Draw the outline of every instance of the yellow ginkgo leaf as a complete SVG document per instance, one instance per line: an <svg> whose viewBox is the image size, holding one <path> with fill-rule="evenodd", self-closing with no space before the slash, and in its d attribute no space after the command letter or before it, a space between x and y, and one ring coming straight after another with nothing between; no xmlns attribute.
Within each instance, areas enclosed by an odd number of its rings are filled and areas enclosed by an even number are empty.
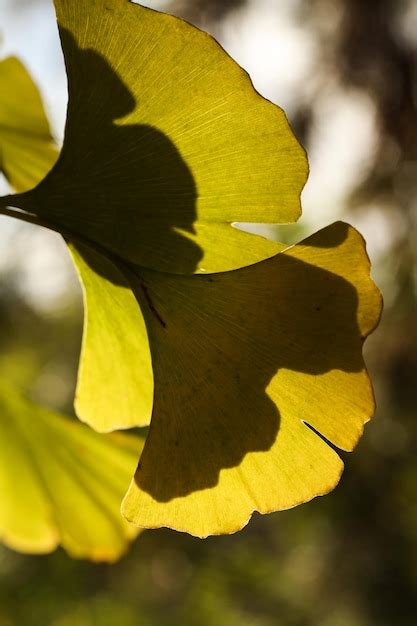
<svg viewBox="0 0 417 626"><path fill-rule="evenodd" d="M273 242L241 232L230 225L234 222L291 222L300 216L300 194L307 177L306 155L292 133L283 111L257 94L247 75L210 36L177 18L142 7L125 0L54 0L68 76L69 100L64 145L57 165L37 188L25 195L6 198L1 201L36 214L63 232L99 245L127 260L145 267L174 273L215 272L247 265L275 254L279 249Z"/></svg>
<svg viewBox="0 0 417 626"><path fill-rule="evenodd" d="M145 324L139 305L126 279L117 267L108 259L83 246L78 247L83 252L84 258L74 245L69 245L73 260L78 270L84 293L84 332L75 402L75 407L78 417L100 432L148 425L151 418L153 399L153 376L151 358Z"/></svg>
<svg viewBox="0 0 417 626"><path fill-rule="evenodd" d="M363 241L353 228L339 222L291 249L232 229L232 221L291 221L299 216L299 195L306 176L306 160L281 111L257 95L243 72L210 37L179 20L120 0L55 0L69 81L69 105L64 147L53 170L32 191L0 199L1 206L12 205L28 211L23 217L60 231L68 240L84 286L86 321L76 405L80 417L101 431L147 423L153 399L151 428L136 473L122 506L126 518L140 528L167 526L199 536L234 532L245 524L254 510L263 513L289 508L333 489L344 466L331 445L351 451L374 410L373 393L362 358L362 343L379 319L382 300L371 279ZM38 469L46 457L49 468L55 457L40 454L48 448L42 435L29 451ZM50 497L71 479L65 474L61 482L47 469L42 475ZM74 553L82 543L59 521L63 544ZM93 508L102 491L97 486L78 510ZM58 520L68 518L67 503L58 497ZM98 468L91 465L91 479L104 488ZM23 216L12 209L4 209L7 215ZM194 273L215 272L210 275L189 276ZM230 270L258 261L245 269Z"/></svg>
<svg viewBox="0 0 417 626"><path fill-rule="evenodd" d="M142 306L148 328L153 362L156 394L150 430L140 462L122 508L128 520L144 528L166 526L198 536L234 532L246 524L253 511L264 513L292 507L331 490L339 480L344 463L324 439L345 450L352 450L375 408L372 389L362 358L362 342L380 319L381 297L369 275L369 264L362 239L353 228L339 222L273 258L241 270L208 276L178 277L142 270L141 277L153 306L149 306L134 276L130 277Z"/></svg>
<svg viewBox="0 0 417 626"><path fill-rule="evenodd" d="M2 382L0 389L0 493L0 539L11 548L27 553L48 553L61 544L72 556L97 561L115 561L126 551L129 543L138 533L138 529L126 522L120 514L120 503L144 443L139 437L118 434L100 435L80 423L53 413L26 400L16 390Z"/></svg>
<svg viewBox="0 0 417 626"><path fill-rule="evenodd" d="M40 95L27 71L17 58L10 57L0 62L0 171L4 172L10 183L16 191L22 192L32 188L37 183L47 174L57 160L58 154L52 138Z"/></svg>

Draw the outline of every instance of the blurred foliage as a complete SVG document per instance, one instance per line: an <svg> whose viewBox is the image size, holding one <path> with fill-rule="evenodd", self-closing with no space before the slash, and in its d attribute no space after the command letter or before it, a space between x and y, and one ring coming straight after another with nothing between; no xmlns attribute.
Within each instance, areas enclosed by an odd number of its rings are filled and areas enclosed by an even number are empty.
<svg viewBox="0 0 417 626"><path fill-rule="evenodd" d="M341 9L341 18L330 32L326 30L323 75L331 69L342 84L352 85L368 94L376 106L379 123L379 149L359 188L352 191L352 202L364 213L368 204L377 204L378 210L394 214L398 224L395 241L380 259L377 270L390 290L386 290L387 307L381 327L368 344L367 357L376 385L379 412L353 456L345 455L348 461L341 485L332 495L293 510L255 521L237 536L202 541L167 531L149 531L140 536L131 553L120 563L111 567L72 561L61 551L47 557L24 557L0 548L0 626L220 626L414 626L417 589L417 408L416 213L416 50L398 27L412 2L377 0L305 0L299 4L300 18L321 32L320 16L335 5ZM2 280L0 297L1 365L45 400L68 409L73 388L81 325L79 301L45 320L17 295L14 279ZM308 144L315 104L314 98L294 113L293 122ZM47 397L55 387L38 382L51 373L59 373L64 391L59 400ZM197 1L188 1L192 10Z"/></svg>
<svg viewBox="0 0 417 626"><path fill-rule="evenodd" d="M193 0L191 3L190 0L173 0L168 6L168 10L172 11L178 16L185 18L196 25L203 25L215 21L220 21L232 11L245 6L248 0Z"/></svg>
<svg viewBox="0 0 417 626"><path fill-rule="evenodd" d="M327 0L303 1L302 18L307 20L327 38L324 48L323 66L330 69L330 75L346 87L355 88L369 97L376 109L378 129L378 140L373 162L358 188L352 190L351 203L352 207L362 211L373 204L389 215L391 223L395 225L391 249L387 251L384 267L385 274L391 274L391 286L397 291L394 296L395 314L417 313L417 82L417 37L413 36L413 24L416 20L416 6L413 0L370 0L366 3L359 0L341 0L331 3ZM314 100L298 111L297 115L308 149L308 138L314 107ZM338 15L335 28L324 33L319 20L331 7Z"/></svg>
<svg viewBox="0 0 417 626"><path fill-rule="evenodd" d="M0 287L0 371L7 372L7 379L17 386L28 390L33 399L70 414L73 413L73 401L82 329L82 306L79 298L70 299L66 306L47 316L33 308L16 288L17 281L13 271L8 275L2 275Z"/></svg>

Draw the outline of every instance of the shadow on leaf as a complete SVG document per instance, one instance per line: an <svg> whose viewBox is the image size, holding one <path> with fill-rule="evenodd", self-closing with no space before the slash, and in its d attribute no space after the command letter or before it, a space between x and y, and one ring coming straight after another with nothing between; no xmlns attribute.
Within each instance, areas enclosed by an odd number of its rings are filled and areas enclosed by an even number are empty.
<svg viewBox="0 0 417 626"><path fill-rule="evenodd" d="M268 451L279 437L280 421L280 395L294 396L294 419L307 420L318 407L310 406L307 388L288 388L277 373L281 370L290 370L310 376L317 376L333 370L356 372L363 370L362 340L357 321L358 296L354 286L339 276L284 253L264 262L238 271L208 276L176 277L144 271L141 280L146 283L147 299L134 276L130 276L147 323L153 362L155 385L154 408L150 431L136 476L137 486L161 503L215 486L223 469L237 467L248 452ZM346 235L346 226L338 224L332 235L336 247ZM149 297L165 325L160 322L147 302ZM316 242L319 247L331 248L331 240ZM298 415L300 398L306 413ZM294 455L301 454L294 446Z"/></svg>
<svg viewBox="0 0 417 626"><path fill-rule="evenodd" d="M158 266L165 266L174 272L193 273L202 255L200 248L185 235L193 232L193 223L196 217L197 190L192 173L171 140L157 129L147 125L129 124L128 119L129 114L140 109L141 103L136 101L130 91L104 57L92 49L80 49L70 31L59 28L65 55L70 95L64 145L56 165L35 190L17 197L15 202L24 209L34 211L42 216L43 206L47 207L47 216L69 232L80 233L88 240L127 258L132 262L145 264L149 258Z"/></svg>
<svg viewBox="0 0 417 626"><path fill-rule="evenodd" d="M280 394L300 395L307 402L305 389L288 389L279 376L285 369L314 377L332 370L356 372L363 370L361 334L357 322L358 295L353 285L334 273L284 253L242 270L204 276L178 276L144 269L146 255L174 258L174 270L190 274L196 269L202 250L184 235L193 231L197 191L191 172L172 142L156 128L119 121L140 105L104 58L92 50L80 50L69 32L61 29L71 93L65 145L55 169L33 193L39 208L44 183L49 203L69 229L80 230L80 222L87 226L93 222L99 250L117 251L123 248L132 265L120 260L117 254L111 258L136 294L146 322L152 355L155 387L152 423L136 476L137 486L161 503L215 486L223 469L238 467L248 453L270 451L280 434ZM347 226L339 225L314 238L314 246L335 254L347 236ZM80 249L90 267L112 283L118 274L106 275L96 257ZM70 194L65 195L65 181L69 179ZM296 418L308 420L308 414Z"/></svg>

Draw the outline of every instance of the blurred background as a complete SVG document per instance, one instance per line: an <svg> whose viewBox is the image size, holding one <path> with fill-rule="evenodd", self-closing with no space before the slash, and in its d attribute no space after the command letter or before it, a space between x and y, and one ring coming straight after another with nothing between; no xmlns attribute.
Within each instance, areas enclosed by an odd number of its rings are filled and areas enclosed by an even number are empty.
<svg viewBox="0 0 417 626"><path fill-rule="evenodd" d="M347 469L336 492L293 510L264 517L256 516L245 530L237 535L203 541L164 530L143 533L127 556L113 567L73 561L61 550L47 557L25 557L0 546L0 626L394 626L415 626L417 598L417 144L417 1L411 0L156 0L142 4L177 14L213 33L228 51L249 72L258 91L284 108L310 158L311 176L303 195L304 213L298 225L269 229L269 235L292 243L337 219L347 220L361 230L367 240L374 276L385 297L385 311L379 330L367 341L366 358L375 383L378 411L354 454L343 454ZM59 236L0 217L0 370L46 405L71 413L82 324L82 306L79 285ZM0 0L0 58L13 53L22 58L40 87L57 141L62 141L67 96L65 74L51 0Z"/></svg>

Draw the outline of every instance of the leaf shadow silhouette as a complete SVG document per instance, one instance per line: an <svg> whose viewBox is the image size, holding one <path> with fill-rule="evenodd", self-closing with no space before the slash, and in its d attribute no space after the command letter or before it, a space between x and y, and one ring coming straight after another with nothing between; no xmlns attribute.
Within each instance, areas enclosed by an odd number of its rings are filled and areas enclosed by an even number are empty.
<svg viewBox="0 0 417 626"><path fill-rule="evenodd" d="M131 262L147 266L148 260L152 260L151 266L163 267L172 272L194 273L202 254L201 248L185 235L192 232L196 214L197 189L192 173L171 140L162 132L148 125L126 122L122 119L134 114L134 119L140 117L141 103L136 101L131 92L105 58L94 50L80 48L70 31L60 27L68 78L69 102L64 144L56 165L36 188L29 193L18 196L20 207L48 218L71 233L82 235L84 239L107 249Z"/></svg>
<svg viewBox="0 0 417 626"><path fill-rule="evenodd" d="M363 369L362 340L357 321L358 295L354 286L339 276L286 254L280 254L273 258L241 270L208 276L176 277L140 270L149 297L166 324L162 325L150 308L143 292L135 278L130 277L147 323L154 369L155 391L153 414L149 433L135 478L137 486L159 502L167 502L216 485L222 469L238 467L247 453L270 450L280 433L280 381L270 382L282 368L314 376L334 370L357 373ZM327 241L316 242L335 253L348 232L345 224L337 224ZM302 396L306 391L294 389L290 392ZM310 415L299 415L298 419L307 421Z"/></svg>

